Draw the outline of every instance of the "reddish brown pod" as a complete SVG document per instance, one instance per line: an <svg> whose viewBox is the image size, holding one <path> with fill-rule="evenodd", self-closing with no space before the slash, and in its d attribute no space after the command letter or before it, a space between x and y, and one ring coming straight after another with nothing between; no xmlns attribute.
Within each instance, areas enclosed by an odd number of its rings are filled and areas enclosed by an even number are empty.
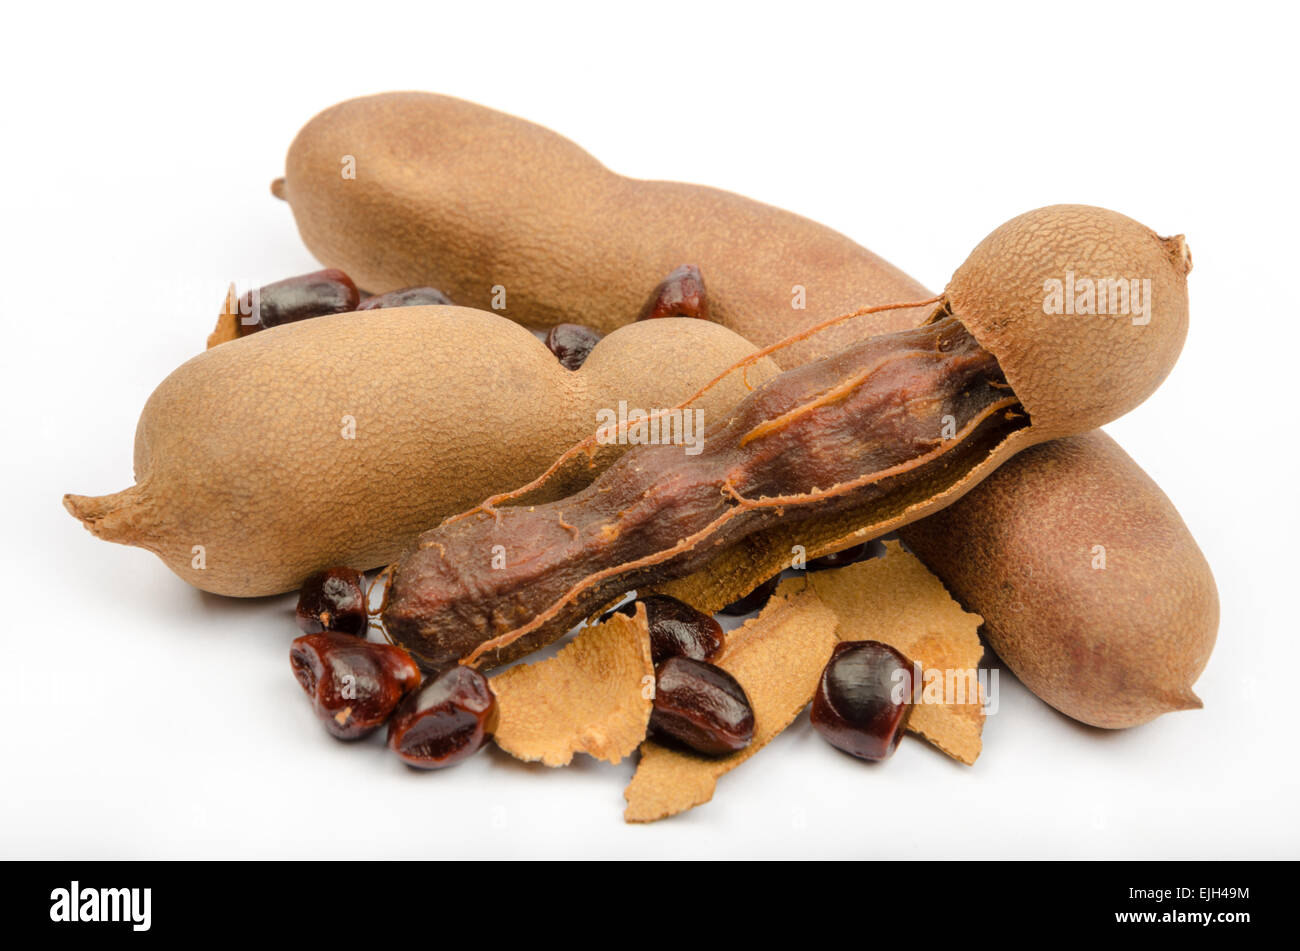
<svg viewBox="0 0 1300 951"><path fill-rule="evenodd" d="M833 746L860 759L878 761L889 758L901 740L912 708L913 680L912 665L900 652L888 645L874 641L841 642L836 646L819 682L810 713L811 724Z"/></svg>
<svg viewBox="0 0 1300 951"><path fill-rule="evenodd" d="M296 609L297 626L306 633L333 631L364 637L368 628L366 581L363 572L347 567L335 567L311 576L302 586Z"/></svg>
<svg viewBox="0 0 1300 951"><path fill-rule="evenodd" d="M315 712L328 731L340 739L357 739L370 733L387 721L402 698L419 685L421 678L419 670L406 651L392 645L369 643L347 634L324 632L300 636L292 643L290 658L295 677L312 701Z"/></svg>
<svg viewBox="0 0 1300 951"><path fill-rule="evenodd" d="M388 746L409 765L425 769L439 769L456 764L474 754L486 744L496 729L497 717L496 699L486 678L475 670L461 665L442 671L403 703L388 726Z"/></svg>

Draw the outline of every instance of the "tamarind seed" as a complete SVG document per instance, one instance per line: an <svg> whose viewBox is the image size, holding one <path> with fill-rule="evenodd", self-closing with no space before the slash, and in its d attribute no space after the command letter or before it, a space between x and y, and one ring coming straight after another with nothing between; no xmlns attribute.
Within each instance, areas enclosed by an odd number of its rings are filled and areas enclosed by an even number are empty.
<svg viewBox="0 0 1300 951"><path fill-rule="evenodd" d="M865 542L860 544L810 560L806 565L806 569L810 571L826 570L843 567L853 564L867 557L872 543Z"/></svg>
<svg viewBox="0 0 1300 951"><path fill-rule="evenodd" d="M544 338L545 345L557 358L560 364L570 370L576 370L581 367L597 343L602 339L602 335L590 327L572 323L561 323L552 327Z"/></svg>
<svg viewBox="0 0 1300 951"><path fill-rule="evenodd" d="M749 593L720 609L720 613L730 616L738 616L748 614L761 609L767 602L775 591L780 581L780 576L776 575L756 587Z"/></svg>
<svg viewBox="0 0 1300 951"><path fill-rule="evenodd" d="M339 566L311 575L301 587L296 609L296 620L299 628L308 634L329 631L350 634L364 638L368 627L366 588L364 574L356 569Z"/></svg>
<svg viewBox="0 0 1300 951"><path fill-rule="evenodd" d="M318 316L353 311L359 303L360 295L353 281L341 270L331 268L290 278L261 287L255 292L247 292L240 300L241 326L249 331L259 330ZM250 315L253 319L250 327L244 322Z"/></svg>
<svg viewBox="0 0 1300 951"><path fill-rule="evenodd" d="M905 656L889 645L874 641L841 642L836 646L822 674L810 713L811 725L833 746L860 759L878 761L888 758L898 746L912 709L913 675L912 666Z"/></svg>
<svg viewBox="0 0 1300 951"><path fill-rule="evenodd" d="M732 675L715 665L685 657L671 657L656 668L656 687L649 727L655 738L678 743L705 755L724 755L745 748L753 738L754 715L745 691Z"/></svg>
<svg viewBox="0 0 1300 951"><path fill-rule="evenodd" d="M437 769L453 765L472 755L484 746L496 729L498 711L495 697L485 676L473 668L457 665L438 673L422 689L408 697L394 715L388 726L388 746L409 765L420 768Z"/></svg>
<svg viewBox="0 0 1300 951"><path fill-rule="evenodd" d="M360 311L398 307L428 305L453 305L453 301L439 289L429 286L415 286L371 296L366 296L354 309Z"/></svg>
<svg viewBox="0 0 1300 951"><path fill-rule="evenodd" d="M621 613L633 617L638 602L646 606L652 662L657 665L672 657L684 657L702 661L710 659L720 651L724 642L723 630L716 619L671 596L659 594L653 594L625 603L610 613Z"/></svg>
<svg viewBox="0 0 1300 951"><path fill-rule="evenodd" d="M422 676L407 651L393 645L372 643L339 632L322 632L298 637L291 645L290 658L295 677L312 700L314 710L328 731L338 738L350 740L365 736L383 724L404 697L419 685Z"/></svg>
<svg viewBox="0 0 1300 951"><path fill-rule="evenodd" d="M704 280L698 267L691 264L683 264L664 278L649 296L637 319L641 320L671 317L684 317L710 319L710 310Z"/></svg>

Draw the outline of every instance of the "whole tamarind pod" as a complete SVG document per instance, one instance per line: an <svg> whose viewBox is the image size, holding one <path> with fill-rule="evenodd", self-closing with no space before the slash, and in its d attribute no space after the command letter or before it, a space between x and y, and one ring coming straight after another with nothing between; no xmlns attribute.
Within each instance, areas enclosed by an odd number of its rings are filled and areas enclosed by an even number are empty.
<svg viewBox="0 0 1300 951"><path fill-rule="evenodd" d="M1034 447L1012 460L955 505L899 531L904 542L943 579L956 598L984 618L983 630L990 645L1027 688L1063 713L1096 727L1119 728L1144 723L1163 713L1202 706L1191 689L1213 649L1219 618L1218 595L1209 567L1178 514L1156 485L1108 435L1096 431Z"/></svg>
<svg viewBox="0 0 1300 951"><path fill-rule="evenodd" d="M725 327L686 318L628 326L600 341L579 371L566 370L531 332L501 316L461 307L423 306L324 316L276 327L214 347L177 368L151 395L137 425L134 486L106 497L65 496L64 505L100 538L153 550L182 579L209 592L237 596L268 595L295 589L310 575L340 563L366 569L391 562L431 523L539 474L561 451L596 428L598 415L625 400L632 407L654 409L675 405L754 348ZM737 376L704 396L703 419L721 419L747 390ZM609 445L567 474L560 495L586 483L627 446ZM752 368L751 385L777 372L767 361Z"/></svg>
<svg viewBox="0 0 1300 951"><path fill-rule="evenodd" d="M908 523L955 501L1016 452L1038 442L1086 431L1135 407L1165 378L1186 333L1186 252L1181 240L1164 240L1125 216L1100 209L1040 209L1011 220L981 242L955 274L929 325L867 340L770 380L742 402L724 425L708 430L704 452L692 459L673 446L641 446L624 456L585 490L547 505L476 510L423 534L418 548L395 566L382 613L389 635L433 667L457 658L500 663L554 639L625 590L708 570L721 551L766 549L788 560L792 537L814 558ZM1059 317L1043 301L1044 280L1060 269L1062 273L1144 275L1150 291L1145 321ZM709 611L735 599L724 583L706 599L681 599ZM490 551L504 552L506 565L488 564Z"/></svg>
<svg viewBox="0 0 1300 951"><path fill-rule="evenodd" d="M806 218L717 189L680 183L636 180L613 173L574 143L539 125L459 99L422 92L396 92L350 100L331 107L310 120L289 146L284 177L272 189L290 204L303 241L319 260L346 272L374 293L414 284L433 284L459 303L494 310L539 327L572 321L606 333L639 317L649 290L686 261L707 280L710 317L761 347L797 330L874 301L912 301L927 297L913 280L847 237ZM840 348L864 334L848 324L783 352L778 362L786 368ZM912 326L924 319L924 311L901 311L879 318L874 333Z"/></svg>

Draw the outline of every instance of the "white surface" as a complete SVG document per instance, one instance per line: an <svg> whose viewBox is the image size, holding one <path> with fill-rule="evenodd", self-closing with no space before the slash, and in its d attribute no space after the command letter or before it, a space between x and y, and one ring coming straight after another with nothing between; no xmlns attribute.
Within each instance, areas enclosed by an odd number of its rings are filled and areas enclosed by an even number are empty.
<svg viewBox="0 0 1300 951"><path fill-rule="evenodd" d="M857 5L652 5L486 9L486 4L314 4L292 14L261 3L120 10L19 5L6 10L2 129L5 442L2 568L16 588L4 637L5 724L0 734L0 855L44 857L191 856L836 856L942 858L1021 856L1300 856L1296 803L1296 494L1294 328L1295 218L1294 6L1094 5L1053 13L1040 3L1000 10L986 4L859 10ZM442 775L409 772L376 741L347 749L322 733L288 671L291 597L245 603L203 595L179 582L150 554L93 540L59 505L62 492L111 492L129 484L134 420L153 386L201 347L227 280L256 284L314 268L285 206L267 194L293 133L315 112L342 98L404 87L459 95L552 126L622 173L705 182L770 201L835 226L937 289L981 237L1007 218L1038 205L1071 200L1115 207L1163 233L1185 232L1194 253L1192 329L1180 363L1158 394L1110 430L1176 502L1216 570L1224 610L1218 648L1197 687L1206 708L1110 735L1072 724L1004 676L1001 711L987 723L983 758L970 770L911 740L885 768L867 768L828 749L803 721L722 782L712 804L650 828L623 825L621 791L632 769L585 762L554 773L489 753Z"/></svg>

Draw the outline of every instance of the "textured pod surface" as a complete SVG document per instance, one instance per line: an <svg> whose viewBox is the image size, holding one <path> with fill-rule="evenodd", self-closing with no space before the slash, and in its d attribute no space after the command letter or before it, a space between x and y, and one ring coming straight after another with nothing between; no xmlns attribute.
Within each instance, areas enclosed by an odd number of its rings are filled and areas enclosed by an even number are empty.
<svg viewBox="0 0 1300 951"><path fill-rule="evenodd" d="M632 407L672 407L754 348L730 331L702 320L679 319L629 326L601 341L580 371L566 371L528 330L494 314L457 307L420 307L328 316L275 328L210 349L177 369L150 397L136 430L135 487L104 497L67 496L64 504L98 537L154 550L182 579L207 591L234 596L268 595L296 588L307 576L341 562L368 569L392 561L424 530L445 516L537 476L558 454L596 429L596 412L626 400ZM702 400L706 420L719 418L747 392L738 374ZM755 384L776 371L767 363L750 369Z"/></svg>
<svg viewBox="0 0 1300 951"><path fill-rule="evenodd" d="M318 260L342 269L373 294L413 284L433 284L458 302L487 309L498 286L506 289L506 315L539 326L572 321L606 332L637 319L650 289L685 261L698 266L708 284L711 317L761 347L817 322L856 309L868 302L917 300L928 296L914 281L852 240L805 218L728 192L696 185L631 179L615 174L578 146L546 128L472 103L431 93L398 92L345 101L318 114L301 130L289 149L284 180L275 188L291 205L302 239ZM791 367L865 335L848 325L780 354L778 362ZM871 333L918 324L922 311L887 314ZM342 177L343 157L355 158L355 179Z"/></svg>
<svg viewBox="0 0 1300 951"><path fill-rule="evenodd" d="M1219 615L1218 595L1209 567L1175 508L1145 473L1103 432L1036 446L1003 467L975 491L947 510L901 530L901 537L965 605L983 616L987 641L1030 690L1068 716L1099 727L1118 728L1141 724L1165 712L1202 706L1191 688L1213 650Z"/></svg>
<svg viewBox="0 0 1300 951"><path fill-rule="evenodd" d="M1186 279L1192 261L1183 237L1164 238L1124 215L1094 206L1060 205L1037 209L1010 220L984 239L955 273L945 291L945 309L957 315L978 341L997 357L1009 383L1045 438L1082 432L1105 423L1140 404L1167 376L1181 350L1187 332L1188 306Z"/></svg>

